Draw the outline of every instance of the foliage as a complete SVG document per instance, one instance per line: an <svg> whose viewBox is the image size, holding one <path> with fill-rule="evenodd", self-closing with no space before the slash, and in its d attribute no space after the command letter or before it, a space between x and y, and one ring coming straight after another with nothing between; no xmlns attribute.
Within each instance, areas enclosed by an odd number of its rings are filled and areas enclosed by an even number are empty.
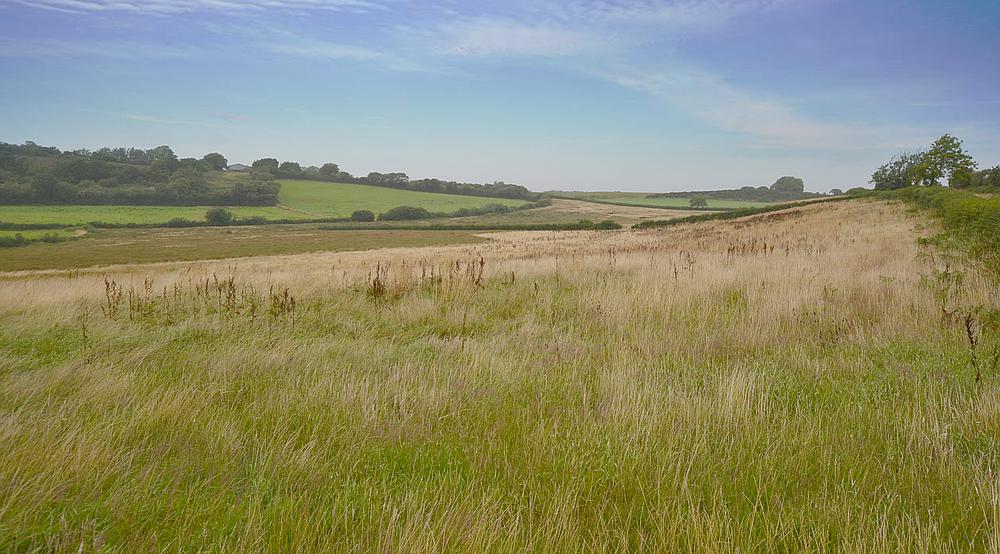
<svg viewBox="0 0 1000 554"><path fill-rule="evenodd" d="M218 153L210 153L205 155L202 159L211 169L219 171L225 170L228 166L228 160L222 155Z"/></svg>
<svg viewBox="0 0 1000 554"><path fill-rule="evenodd" d="M783 176L770 186L770 190L776 192L790 194L799 194L803 193L805 189L803 180L799 178L791 176Z"/></svg>
<svg viewBox="0 0 1000 554"><path fill-rule="evenodd" d="M405 206L398 206L378 215L378 221L390 221L413 220L430 218L433 215L426 209L421 207Z"/></svg>
<svg viewBox="0 0 1000 554"><path fill-rule="evenodd" d="M205 221L212 226L222 226L229 225L233 220L233 216L231 212L223 208L211 208L205 214Z"/></svg>
<svg viewBox="0 0 1000 554"><path fill-rule="evenodd" d="M895 156L873 173L871 180L876 190L896 190L914 186L932 186L940 184L940 179L946 177L950 186L958 188L968 186L977 164L962 148L962 142L949 134L945 134L936 140L928 150L914 153L906 153Z"/></svg>
<svg viewBox="0 0 1000 554"><path fill-rule="evenodd" d="M700 197L692 197L689 202L689 206L693 208L708 208L708 202L706 198Z"/></svg>
<svg viewBox="0 0 1000 554"><path fill-rule="evenodd" d="M162 146L148 150L123 148L119 149L81 150L62 152L54 148L43 148L29 142L24 145L0 144L0 204L14 205L25 204L65 205L72 204L97 205L275 205L278 200L279 185L265 174L256 175L257 182L267 182L267 186L249 185L246 177L219 180L212 171L226 164L225 158L214 152L199 160L191 158L179 159L168 146Z"/></svg>
<svg viewBox="0 0 1000 554"><path fill-rule="evenodd" d="M688 199L694 197L704 198L711 203L715 200L742 201L768 203L793 201L819 197L823 195L804 191L804 185L801 180L793 177L783 177L770 187L766 186L746 186L736 189L697 191L657 193L647 195L648 198L677 198Z"/></svg>
<svg viewBox="0 0 1000 554"><path fill-rule="evenodd" d="M946 232L963 244L973 258L981 261L996 278L1000 279L1000 197L981 197L969 192L938 187L928 188L913 188L895 191L894 196L931 211L939 217Z"/></svg>
<svg viewBox="0 0 1000 554"><path fill-rule="evenodd" d="M368 210L355 210L351 215L351 220L357 222L370 222L375 221L375 215L372 211Z"/></svg>

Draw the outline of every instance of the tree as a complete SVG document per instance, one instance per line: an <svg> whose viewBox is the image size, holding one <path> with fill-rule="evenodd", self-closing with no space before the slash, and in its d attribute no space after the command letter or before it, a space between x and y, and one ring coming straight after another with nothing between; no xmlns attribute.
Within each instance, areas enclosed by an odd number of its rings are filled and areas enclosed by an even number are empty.
<svg viewBox="0 0 1000 554"><path fill-rule="evenodd" d="M279 163L277 159L273 158L264 158L256 160L252 163L252 167L256 169L265 169L273 171L279 169Z"/></svg>
<svg viewBox="0 0 1000 554"><path fill-rule="evenodd" d="M32 181L32 186L33 192L37 200L44 202L62 202L71 198L75 192L74 188L66 183L60 181L54 176L50 174L37 174Z"/></svg>
<svg viewBox="0 0 1000 554"><path fill-rule="evenodd" d="M296 162L287 161L282 163L281 163L278 169L279 172L287 176L294 177L300 176L302 173L302 169L300 165Z"/></svg>
<svg viewBox="0 0 1000 554"><path fill-rule="evenodd" d="M228 167L228 160L221 154L213 152L205 155L201 160L205 162L214 170L222 171Z"/></svg>
<svg viewBox="0 0 1000 554"><path fill-rule="evenodd" d="M228 225L232 222L233 216L231 212L223 208L210 208L205 215L205 219L208 224L212 226L224 226Z"/></svg>
<svg viewBox="0 0 1000 554"><path fill-rule="evenodd" d="M334 163L324 163L319 169L319 174L326 178L334 178L340 173L340 169L338 165Z"/></svg>
<svg viewBox="0 0 1000 554"><path fill-rule="evenodd" d="M893 190L908 187L919 183L923 153L904 153L893 158L874 172L870 181L874 186L875 190Z"/></svg>
<svg viewBox="0 0 1000 554"><path fill-rule="evenodd" d="M170 147L165 145L162 145L147 151L147 154L152 161L162 160L171 161L177 160L176 156Z"/></svg>
<svg viewBox="0 0 1000 554"><path fill-rule="evenodd" d="M368 210L356 210L351 215L351 220L358 222L371 222L375 220L375 215L372 211Z"/></svg>
<svg viewBox="0 0 1000 554"><path fill-rule="evenodd" d="M839 196L845 194L842 190L838 188L835 188L830 191L831 196Z"/></svg>
<svg viewBox="0 0 1000 554"><path fill-rule="evenodd" d="M689 202L689 206L693 208L707 208L708 204L707 200L702 197L692 197Z"/></svg>
<svg viewBox="0 0 1000 554"><path fill-rule="evenodd" d="M185 202L189 203L205 196L208 191L208 185L202 173L194 168L187 167L183 167L174 172L165 187L161 188L161 193L165 200Z"/></svg>
<svg viewBox="0 0 1000 554"><path fill-rule="evenodd" d="M413 220L430 218L431 214L424 207L400 206L391 209L386 212L380 214L378 218L381 221Z"/></svg>
<svg viewBox="0 0 1000 554"><path fill-rule="evenodd" d="M940 178L947 177L949 185L960 186L967 182L977 165L969 155L963 150L961 141L949 134L945 134L936 140L922 158L917 168L919 177L924 185L937 185Z"/></svg>
<svg viewBox="0 0 1000 554"><path fill-rule="evenodd" d="M770 186L770 190L777 192L790 193L804 193L804 183L802 179L791 176L783 176Z"/></svg>

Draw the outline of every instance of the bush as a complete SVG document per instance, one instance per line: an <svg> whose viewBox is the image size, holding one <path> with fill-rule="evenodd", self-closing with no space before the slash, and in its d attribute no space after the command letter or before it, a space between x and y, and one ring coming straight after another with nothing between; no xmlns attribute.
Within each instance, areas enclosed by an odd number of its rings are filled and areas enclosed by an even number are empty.
<svg viewBox="0 0 1000 554"><path fill-rule="evenodd" d="M174 227L174 228L195 226L200 223L193 221L180 217L176 217L169 220L166 224L167 227Z"/></svg>
<svg viewBox="0 0 1000 554"><path fill-rule="evenodd" d="M212 226L225 226L230 224L233 220L233 216L231 212L223 208L212 208L207 211L205 215L205 219L208 224Z"/></svg>
<svg viewBox="0 0 1000 554"><path fill-rule="evenodd" d="M408 220L427 219L433 216L427 209L421 207L403 206L390 209L386 212L382 213L378 216L378 221L399 221Z"/></svg>
<svg viewBox="0 0 1000 554"><path fill-rule="evenodd" d="M27 245L29 242L24 236L18 233L13 236L0 236L0 247L14 247Z"/></svg>
<svg viewBox="0 0 1000 554"><path fill-rule="evenodd" d="M360 222L370 222L375 221L375 215L372 211L368 210L355 210L351 215L351 221Z"/></svg>

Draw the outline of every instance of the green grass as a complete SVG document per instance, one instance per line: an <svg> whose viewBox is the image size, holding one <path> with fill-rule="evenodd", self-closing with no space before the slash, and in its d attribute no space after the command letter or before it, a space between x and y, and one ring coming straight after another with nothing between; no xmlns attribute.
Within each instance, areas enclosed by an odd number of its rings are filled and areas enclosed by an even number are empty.
<svg viewBox="0 0 1000 554"><path fill-rule="evenodd" d="M648 198L648 193L608 192L579 192L565 193L559 192L559 197L610 203L620 205L643 206L665 208L690 208L690 198L661 197L657 198ZM735 200L707 199L707 209L730 209L765 206L770 203L753 201Z"/></svg>
<svg viewBox="0 0 1000 554"><path fill-rule="evenodd" d="M19 234L26 239L32 240L39 239L48 235L53 235L64 238L72 238L80 235L73 229L56 229L34 230L6 230L0 229L0 237L14 237Z"/></svg>
<svg viewBox="0 0 1000 554"><path fill-rule="evenodd" d="M493 198L419 192L364 185L296 180L281 180L280 204L289 208L307 213L314 217L347 217L357 210L369 210L377 214L392 208L405 205L425 208L432 212L453 212L462 208L480 207L489 204L503 204L509 206L520 206L525 201Z"/></svg>
<svg viewBox="0 0 1000 554"><path fill-rule="evenodd" d="M281 180L280 207L236 207L228 208L237 217L244 218L258 216L271 220L299 220L348 217L356 210L370 210L377 214L392 208L404 205L423 207L432 212L452 212L461 208L477 207L496 203L512 206L524 205L525 201L480 197L417 192L362 185L291 180ZM0 223L81 225L97 221L114 224L163 224L174 218L202 221L209 207L153 206L13 206L0 206Z"/></svg>
<svg viewBox="0 0 1000 554"><path fill-rule="evenodd" d="M0 249L0 271L70 269L117 264L218 259L324 251L366 250L379 248L429 246L481 242L485 240L468 231L321 230L314 225L271 225L265 226L213 228L95 230L89 233L87 239L53 244L37 243L21 247ZM28 239L27 233L36 233L41 236L50 231L20 231Z"/></svg>

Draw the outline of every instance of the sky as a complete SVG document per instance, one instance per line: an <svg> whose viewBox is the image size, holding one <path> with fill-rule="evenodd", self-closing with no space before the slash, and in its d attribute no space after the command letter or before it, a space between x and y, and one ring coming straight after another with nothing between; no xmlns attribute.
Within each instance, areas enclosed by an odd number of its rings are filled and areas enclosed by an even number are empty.
<svg viewBox="0 0 1000 554"><path fill-rule="evenodd" d="M66 149L169 144L182 158L218 151L235 164L269 156L315 166L332 160L351 173L402 171L412 176L474 182L507 181L540 190L670 191L768 185L785 174L801 177L812 192L866 185L873 170L892 155L926 146L943 133L953 133L984 168L1000 163L1000 0L505 0L0 0L0 142L19 143L29 140Z"/></svg>

